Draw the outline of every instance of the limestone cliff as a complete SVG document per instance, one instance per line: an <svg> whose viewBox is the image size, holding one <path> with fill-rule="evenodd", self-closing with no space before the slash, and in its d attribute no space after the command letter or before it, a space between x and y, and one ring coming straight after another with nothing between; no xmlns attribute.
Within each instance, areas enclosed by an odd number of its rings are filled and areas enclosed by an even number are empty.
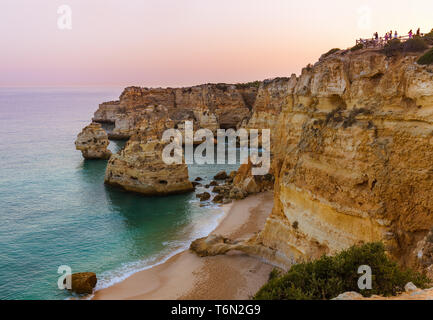
<svg viewBox="0 0 433 320"><path fill-rule="evenodd" d="M84 158L87 159L108 159L111 155L111 151L107 149L109 142L107 134L103 128L102 130L101 124L97 123L92 123L85 127L80 134L79 133L75 142L76 149L81 151Z"/></svg>
<svg viewBox="0 0 433 320"><path fill-rule="evenodd" d="M301 75L263 81L257 91L257 86L205 85L186 88L151 89L135 87L126 88L118 101L101 104L94 117L95 121L116 123L111 137L131 138L124 150L111 158L107 171L106 182L121 185L126 189L145 193L189 190L186 167L167 168L162 166L159 153L162 147L159 134L161 128L181 128L184 120L193 120L195 128L245 128L271 129L272 166L269 179L253 180L245 166L239 172L233 185L255 193L262 189L257 183L274 181L274 207L263 231L247 243L271 249L278 257L285 256L287 260L315 258L323 254L331 254L354 244L379 240L384 241L392 254L408 264L412 260L418 243L423 240L433 225L433 200L430 196L433 184L433 67L417 65L417 54L399 54L389 57L378 50L341 50L321 58L316 64L303 69ZM149 110L158 110L158 120L149 118ZM234 190L231 186L224 191Z"/></svg>
<svg viewBox="0 0 433 320"><path fill-rule="evenodd" d="M167 110L162 107L156 107L150 106L142 111L142 118L138 124L134 127L134 133L127 143L124 149L118 153L111 156L106 169L105 183L120 187L126 190L141 193L147 195L164 195L188 192L193 190L192 184L189 180L188 173L188 169L186 164L167 164L163 161L162 152L167 143L169 143L161 140L163 131L174 127L174 123L171 119L166 118Z"/></svg>
<svg viewBox="0 0 433 320"><path fill-rule="evenodd" d="M272 168L275 175L275 198L274 209L263 230L255 241L289 256L302 259L315 258L324 253L330 254L357 243L384 240L392 254L405 260L419 239L426 234L433 224L433 201L431 197L433 168L433 68L416 64L416 54L401 55L390 58L375 50L352 52L345 50L332 55L303 70L299 78L281 79L263 83L260 88L248 127L269 127L272 131Z"/></svg>
<svg viewBox="0 0 433 320"><path fill-rule="evenodd" d="M186 120L194 121L195 129L207 128L215 132L219 128L236 128L243 121L249 118L257 91L257 86L253 85L240 87L236 85L218 84L207 84L192 87L180 88L151 88L129 87L124 90L118 101L103 103L95 113L93 120L99 122L108 122L116 124L109 138L126 139L132 135L137 124L143 116L142 110L150 106L156 107L160 106L167 109L167 117L173 120L176 126Z"/></svg>

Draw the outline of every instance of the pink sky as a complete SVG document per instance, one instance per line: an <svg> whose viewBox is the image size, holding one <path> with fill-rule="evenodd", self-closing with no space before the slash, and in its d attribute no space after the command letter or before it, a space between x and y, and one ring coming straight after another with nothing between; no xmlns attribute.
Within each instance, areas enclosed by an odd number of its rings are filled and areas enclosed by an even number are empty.
<svg viewBox="0 0 433 320"><path fill-rule="evenodd" d="M40 0L0 0L0 86L105 85L176 86L215 82L236 83L289 75L293 73L299 74L302 67L317 60L321 54L335 47L345 48L353 46L356 38L369 37L375 30L381 34L396 29L402 34L419 27L424 31L430 31L433 27L433 1L357 1L222 0ZM57 8L65 3L72 8L72 30L59 30L57 26Z"/></svg>

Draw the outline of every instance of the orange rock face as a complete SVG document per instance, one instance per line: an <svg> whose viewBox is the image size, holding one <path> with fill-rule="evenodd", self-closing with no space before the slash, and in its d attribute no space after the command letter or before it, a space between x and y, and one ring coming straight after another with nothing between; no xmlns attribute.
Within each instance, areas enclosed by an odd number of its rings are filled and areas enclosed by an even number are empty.
<svg viewBox="0 0 433 320"><path fill-rule="evenodd" d="M381 240L386 243L391 253L407 263L415 244L433 227L433 178L431 170L433 166L433 67L416 64L417 55L404 55L388 58L380 52L368 51L350 52L342 51L321 60L312 67L304 69L298 78L278 79L262 84L259 90L252 116L247 126L251 128L271 128L272 169L276 179L274 191L275 200L274 209L257 241L277 250L282 254L298 259L316 258L325 253L332 254L353 244Z"/></svg>
<svg viewBox="0 0 433 320"><path fill-rule="evenodd" d="M172 120L166 118L166 109L162 107L149 107L144 110L143 117L139 123L134 127L134 133L127 143L124 149L111 157L106 168L105 183L111 185L123 188L123 189L151 196L156 195L162 195L175 194L193 191L194 189L192 184L189 180L187 164L166 164L163 160L162 153L164 148L168 143L161 140L164 130L173 128L174 124Z"/></svg>
<svg viewBox="0 0 433 320"><path fill-rule="evenodd" d="M142 110L151 106L156 107L161 106L167 110L166 117L172 119L177 124L187 120L194 121L195 129L207 128L215 132L219 128L236 128L245 120L249 118L257 91L257 86L239 88L235 85L219 84L207 84L198 86L183 88L151 88L129 87L124 90L118 101L103 103L95 113L93 120L99 122L110 122L115 124L115 128L111 134L111 138L126 139L132 135L135 127L143 116Z"/></svg>

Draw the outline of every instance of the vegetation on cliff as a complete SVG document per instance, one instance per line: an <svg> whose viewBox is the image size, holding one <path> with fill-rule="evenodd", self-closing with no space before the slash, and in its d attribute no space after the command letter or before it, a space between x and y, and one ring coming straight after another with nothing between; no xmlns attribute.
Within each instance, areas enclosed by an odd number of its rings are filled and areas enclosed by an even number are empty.
<svg viewBox="0 0 433 320"><path fill-rule="evenodd" d="M286 274L280 275L275 271L271 273L269 282L262 287L253 298L259 300L280 300L284 299L293 300L310 300L331 299L343 292L350 291L360 292L364 296L370 296L374 294L389 296L404 290L404 285L409 282L413 282L417 287L424 287L428 282L428 278L409 269L403 270L393 261L388 258L383 243L370 243L362 246L354 246L334 256L324 256L316 261L294 265ZM359 290L358 280L361 275L356 272L361 265L366 265L372 268L372 289Z"/></svg>
<svg viewBox="0 0 433 320"><path fill-rule="evenodd" d="M330 56L330 55L335 53L341 50L340 48L334 48L330 50L322 56L324 57L323 58Z"/></svg>
<svg viewBox="0 0 433 320"><path fill-rule="evenodd" d="M423 65L428 65L433 63L433 48L432 48L418 59L417 63Z"/></svg>
<svg viewBox="0 0 433 320"><path fill-rule="evenodd" d="M426 43L430 45L433 45L433 28L429 33L425 34L423 38Z"/></svg>
<svg viewBox="0 0 433 320"><path fill-rule="evenodd" d="M388 56L393 56L399 53L420 52L425 51L428 47L428 46L423 38L417 37L416 37L403 42L402 42L398 39L394 39L388 42L385 46L383 50L383 53Z"/></svg>
<svg viewBox="0 0 433 320"><path fill-rule="evenodd" d="M356 51L360 50L364 48L363 44L360 43L356 45L351 48L350 51Z"/></svg>
<svg viewBox="0 0 433 320"><path fill-rule="evenodd" d="M239 83L235 84L236 88L239 89L255 88L259 88L262 81L253 81L251 82L243 83Z"/></svg>

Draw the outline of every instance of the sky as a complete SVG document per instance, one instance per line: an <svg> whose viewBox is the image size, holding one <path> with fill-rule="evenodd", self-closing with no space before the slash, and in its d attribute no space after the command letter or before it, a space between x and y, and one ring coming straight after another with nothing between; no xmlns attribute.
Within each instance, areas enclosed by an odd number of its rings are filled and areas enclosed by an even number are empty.
<svg viewBox="0 0 433 320"><path fill-rule="evenodd" d="M427 32L433 28L433 0L401 1L375 1L251 0L10 0L0 0L0 86L121 86L134 85L151 87L160 86L185 86L203 83L237 83L298 74L309 63L315 63L322 54L332 48L347 48L354 45L356 39L370 37L376 30L381 35L390 30L398 30L400 34L406 34L411 29ZM71 14L65 17L65 11L57 12L61 5L67 5ZM65 28L70 20L71 29Z"/></svg>

